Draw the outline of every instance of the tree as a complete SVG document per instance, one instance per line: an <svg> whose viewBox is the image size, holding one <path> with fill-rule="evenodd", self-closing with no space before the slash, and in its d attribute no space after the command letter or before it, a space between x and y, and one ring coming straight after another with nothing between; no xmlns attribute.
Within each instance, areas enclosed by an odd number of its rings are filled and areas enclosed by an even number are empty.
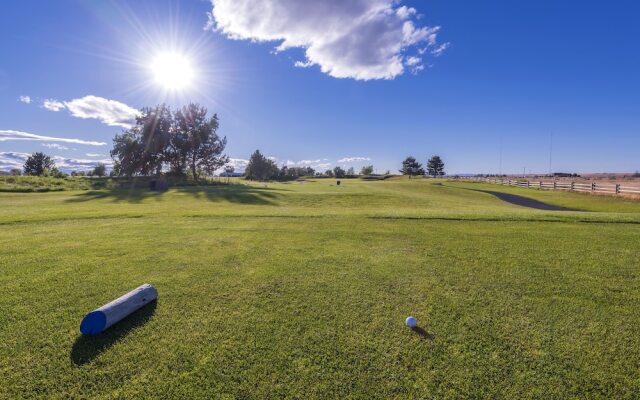
<svg viewBox="0 0 640 400"><path fill-rule="evenodd" d="M368 165L370 166L363 166L360 172L361 175L370 175L373 173L374 169L373 165Z"/></svg>
<svg viewBox="0 0 640 400"><path fill-rule="evenodd" d="M136 125L126 130L122 134L116 135L113 141L113 149L110 153L114 161L114 170L117 174L126 176L159 174L166 159L166 152L173 125L173 116L171 110L163 104L152 108L144 108L136 118Z"/></svg>
<svg viewBox="0 0 640 400"><path fill-rule="evenodd" d="M100 177L106 176L106 165L102 163L98 163L94 168L92 172L92 175Z"/></svg>
<svg viewBox="0 0 640 400"><path fill-rule="evenodd" d="M333 170L333 175L337 178L344 178L346 173L345 172L340 166L336 166Z"/></svg>
<svg viewBox="0 0 640 400"><path fill-rule="evenodd" d="M127 176L159 174L168 167L171 174L185 177L187 168L197 184L200 174L210 174L228 162L228 157L222 154L226 146L226 138L218 136L217 131L219 124L217 115L208 118L207 109L192 103L174 112L164 104L151 108L142 109L134 126L115 137L111 155L114 160L114 173Z"/></svg>
<svg viewBox="0 0 640 400"><path fill-rule="evenodd" d="M22 170L18 168L12 168L10 171L10 175L13 176L21 176L22 174Z"/></svg>
<svg viewBox="0 0 640 400"><path fill-rule="evenodd" d="M190 169L195 181L198 182L198 175L201 171L209 175L228 162L228 157L222 154L226 146L226 137L220 138L217 134L219 122L216 114L209 118L207 109L196 104L191 103L174 114L175 127L169 136L169 150L166 155L167 160L172 166L172 170L183 171L186 164Z"/></svg>
<svg viewBox="0 0 640 400"><path fill-rule="evenodd" d="M271 160L262 155L258 149L251 156L245 170L245 174L246 178L252 180L265 181L278 178L279 170L276 164Z"/></svg>
<svg viewBox="0 0 640 400"><path fill-rule="evenodd" d="M409 175L410 178L417 175L424 175L424 170L419 162L413 157L409 156L402 163L402 169L398 171L405 175Z"/></svg>
<svg viewBox="0 0 640 400"><path fill-rule="evenodd" d="M235 167L231 165L228 165L224 167L224 172L226 176L231 176L235 171Z"/></svg>
<svg viewBox="0 0 640 400"><path fill-rule="evenodd" d="M23 169L25 175L41 176L55 168L55 164L51 157L40 152L36 152L28 157L24 164Z"/></svg>
<svg viewBox="0 0 640 400"><path fill-rule="evenodd" d="M330 178L334 177L334 173L331 169L325 171L324 175Z"/></svg>
<svg viewBox="0 0 640 400"><path fill-rule="evenodd" d="M427 167L428 175L435 177L442 176L445 174L444 171L444 163L441 158L437 155L435 155L429 159L427 163Z"/></svg>
<svg viewBox="0 0 640 400"><path fill-rule="evenodd" d="M348 176L352 176L356 174L355 173L354 167L350 167L347 171L346 173Z"/></svg>

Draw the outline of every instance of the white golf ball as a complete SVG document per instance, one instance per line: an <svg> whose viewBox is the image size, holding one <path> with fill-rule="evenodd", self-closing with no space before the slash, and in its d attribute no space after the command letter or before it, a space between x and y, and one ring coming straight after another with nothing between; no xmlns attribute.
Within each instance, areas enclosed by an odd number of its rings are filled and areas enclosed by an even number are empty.
<svg viewBox="0 0 640 400"><path fill-rule="evenodd" d="M417 326L417 321L415 317L411 316L410 316L406 318L405 322L408 327L413 328Z"/></svg>

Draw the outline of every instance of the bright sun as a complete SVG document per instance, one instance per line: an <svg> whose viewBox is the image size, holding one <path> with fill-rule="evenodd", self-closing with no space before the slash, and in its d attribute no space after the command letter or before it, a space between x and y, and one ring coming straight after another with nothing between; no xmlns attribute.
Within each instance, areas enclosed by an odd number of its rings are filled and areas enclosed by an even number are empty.
<svg viewBox="0 0 640 400"><path fill-rule="evenodd" d="M160 54L155 58L151 66L156 82L169 90L180 90L189 86L194 78L194 72L188 59L183 55L176 53L169 52Z"/></svg>

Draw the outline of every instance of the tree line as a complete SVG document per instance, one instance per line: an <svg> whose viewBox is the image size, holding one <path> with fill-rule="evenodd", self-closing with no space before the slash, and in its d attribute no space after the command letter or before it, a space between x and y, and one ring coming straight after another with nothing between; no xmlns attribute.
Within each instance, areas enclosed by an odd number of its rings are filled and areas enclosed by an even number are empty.
<svg viewBox="0 0 640 400"><path fill-rule="evenodd" d="M60 178L68 176L67 174L57 168L54 160L49 156L41 152L36 152L27 157L23 166L22 170L15 168L10 171L11 175L17 176L21 175L34 176L46 176ZM103 163L98 163L94 168L88 171L71 172L71 176L96 176L101 177L106 175L106 165Z"/></svg>
<svg viewBox="0 0 640 400"><path fill-rule="evenodd" d="M209 116L206 108L194 103L190 103L184 107L173 109L164 104L142 109L132 127L115 136L110 154L114 162L112 176L159 176L163 174L180 177L190 177L197 183L200 177L212 174L223 167L226 175L233 174L234 168L228 165L229 157L223 153L227 142L226 137L218 136L219 120L216 114ZM340 165L322 172L309 167L279 165L257 150L251 155L244 173L245 179L262 181L275 180L293 180L306 176L316 176L341 178L357 176L354 167L344 170ZM427 160L426 172L421 163L411 156L405 159L399 172L410 177L425 175L436 177L444 175L444 163L440 157L436 155ZM65 176L56 167L52 158L40 152L28 156L23 169L25 175L34 175ZM106 165L99 164L91 171L71 174L102 176L106 176ZM373 165L367 165L361 168L359 175L372 175L374 171Z"/></svg>
<svg viewBox="0 0 640 400"><path fill-rule="evenodd" d="M294 180L303 177L309 176L339 178L354 177L358 175L371 175L374 171L373 165L363 166L357 175L353 166L345 171L342 167L337 166L332 169L328 169L323 172L317 171L311 167L289 167L285 165L278 167L276 163L269 158L264 156L258 149L251 156L246 167L244 175L246 179L261 181L277 180L281 181Z"/></svg>

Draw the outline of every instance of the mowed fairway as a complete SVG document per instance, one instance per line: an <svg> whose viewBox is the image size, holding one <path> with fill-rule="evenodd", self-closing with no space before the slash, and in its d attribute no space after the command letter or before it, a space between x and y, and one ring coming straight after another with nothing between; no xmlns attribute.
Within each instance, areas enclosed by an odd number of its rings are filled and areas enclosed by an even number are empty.
<svg viewBox="0 0 640 400"><path fill-rule="evenodd" d="M319 180L304 183L233 185L172 189L164 194L138 190L0 194L0 398L424 398L639 398L640 386L640 201L456 182L397 179L376 182ZM144 283L156 285L160 296L156 306L147 307L95 339L81 338L78 325L85 313ZM587 212L541 211L515 206L486 193L467 189L502 190ZM425 332L422 336L404 326L406 316L414 315Z"/></svg>

